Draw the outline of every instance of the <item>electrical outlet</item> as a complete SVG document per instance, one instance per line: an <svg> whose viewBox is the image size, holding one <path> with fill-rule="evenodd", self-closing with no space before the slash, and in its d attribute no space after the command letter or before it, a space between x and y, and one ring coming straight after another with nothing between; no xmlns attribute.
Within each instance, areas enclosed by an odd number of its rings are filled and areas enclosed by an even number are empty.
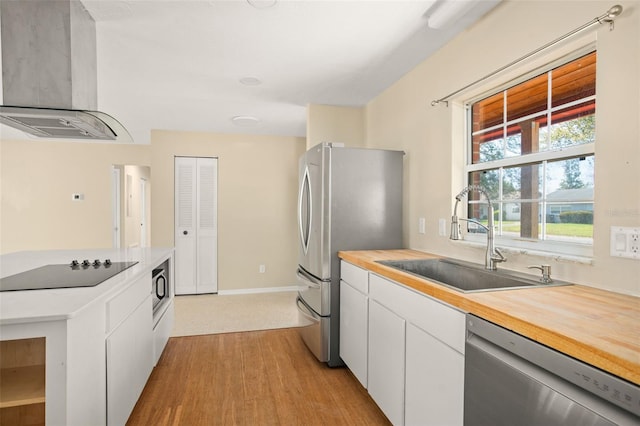
<svg viewBox="0 0 640 426"><path fill-rule="evenodd" d="M266 269L266 266L264 264L260 264L262 265L259 265L259 273L265 273Z"/></svg>
<svg viewBox="0 0 640 426"><path fill-rule="evenodd" d="M610 251L611 256L618 257L622 257L640 260L640 228L636 228L612 226L611 228Z"/></svg>
<svg viewBox="0 0 640 426"><path fill-rule="evenodd" d="M640 234L638 233L632 233L630 236L630 251L635 254L638 255L640 251Z"/></svg>

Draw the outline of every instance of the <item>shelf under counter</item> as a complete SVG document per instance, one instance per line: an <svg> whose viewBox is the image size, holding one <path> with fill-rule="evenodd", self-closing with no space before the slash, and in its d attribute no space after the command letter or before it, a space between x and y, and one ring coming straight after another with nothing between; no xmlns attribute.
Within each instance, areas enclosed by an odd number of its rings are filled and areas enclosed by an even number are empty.
<svg viewBox="0 0 640 426"><path fill-rule="evenodd" d="M41 403L45 403L45 365L37 365L35 366L30 366L7 368L0 369L0 409L4 408Z"/></svg>
<svg viewBox="0 0 640 426"><path fill-rule="evenodd" d="M0 341L0 424L27 425L45 424L46 380L46 365L45 356L46 339L43 337Z"/></svg>

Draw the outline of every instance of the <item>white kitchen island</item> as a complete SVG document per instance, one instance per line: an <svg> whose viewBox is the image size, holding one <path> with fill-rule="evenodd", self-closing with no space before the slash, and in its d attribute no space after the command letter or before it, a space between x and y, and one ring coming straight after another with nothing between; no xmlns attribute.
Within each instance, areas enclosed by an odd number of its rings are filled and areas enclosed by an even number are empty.
<svg viewBox="0 0 640 426"><path fill-rule="evenodd" d="M165 345L173 323L173 248L137 248L133 249L76 250L19 252L0 256L0 274L2 278L51 264L68 264L74 259L109 259L114 262L137 261L135 265L93 287L8 291L0 292L0 328L2 379L0 383L0 415L3 423L16 424L25 419L44 415L45 425L116 425L125 423L143 388L157 358ZM152 270L163 264L168 265L170 282L168 299L156 316L157 320L154 324L152 309Z"/></svg>

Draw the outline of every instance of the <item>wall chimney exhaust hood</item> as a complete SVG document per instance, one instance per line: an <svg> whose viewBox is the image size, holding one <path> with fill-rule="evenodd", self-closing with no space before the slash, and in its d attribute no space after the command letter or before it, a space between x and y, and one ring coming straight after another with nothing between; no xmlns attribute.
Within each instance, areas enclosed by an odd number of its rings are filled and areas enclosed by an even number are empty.
<svg viewBox="0 0 640 426"><path fill-rule="evenodd" d="M2 104L0 108L0 122L37 137L132 142L130 134L117 120L107 114L97 111L97 66L95 22L79 0L1 0L0 5L0 20L2 59Z"/></svg>

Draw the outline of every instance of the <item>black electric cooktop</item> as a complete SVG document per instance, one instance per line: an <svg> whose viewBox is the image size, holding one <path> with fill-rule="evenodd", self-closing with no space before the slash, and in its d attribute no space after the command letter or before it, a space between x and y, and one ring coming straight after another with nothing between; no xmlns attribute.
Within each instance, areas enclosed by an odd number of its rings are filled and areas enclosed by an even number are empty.
<svg viewBox="0 0 640 426"><path fill-rule="evenodd" d="M36 290L43 289L71 288L82 287L92 287L101 283L138 263L137 261L129 262L112 262L107 258L104 262L97 260L91 263L87 260L80 262L74 260L69 264L57 264L47 265L0 279L0 291Z"/></svg>

